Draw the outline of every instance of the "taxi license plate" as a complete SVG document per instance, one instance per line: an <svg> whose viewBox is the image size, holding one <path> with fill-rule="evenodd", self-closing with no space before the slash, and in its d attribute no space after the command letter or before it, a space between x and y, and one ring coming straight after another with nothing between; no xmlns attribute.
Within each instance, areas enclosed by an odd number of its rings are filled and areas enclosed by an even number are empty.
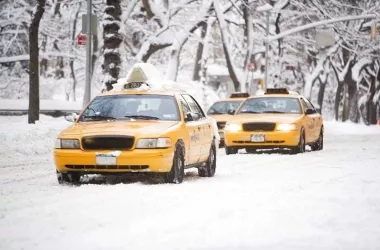
<svg viewBox="0 0 380 250"><path fill-rule="evenodd" d="M254 142L265 142L265 135L263 134L254 134L252 135L251 136L251 141Z"/></svg>
<svg viewBox="0 0 380 250"><path fill-rule="evenodd" d="M116 157L111 155L101 154L97 154L96 157L96 165L116 165Z"/></svg>

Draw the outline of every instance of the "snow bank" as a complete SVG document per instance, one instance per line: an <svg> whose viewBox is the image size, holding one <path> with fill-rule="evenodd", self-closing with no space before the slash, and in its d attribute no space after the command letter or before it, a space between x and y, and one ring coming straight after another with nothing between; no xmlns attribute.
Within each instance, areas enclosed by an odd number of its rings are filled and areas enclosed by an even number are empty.
<svg viewBox="0 0 380 250"><path fill-rule="evenodd" d="M365 135L376 134L380 134L380 126L376 125L366 126L368 125L360 124L356 124L351 122L347 122L341 123L343 122L330 121L324 122L325 130L325 134L332 134L337 135L335 134L346 135Z"/></svg>
<svg viewBox="0 0 380 250"><path fill-rule="evenodd" d="M49 116L41 115L39 123L33 124L27 124L27 116L0 116L0 166L7 161L26 157L39 156L47 156L52 157L52 153L57 135L65 128L72 124L63 119L65 118L53 118Z"/></svg>

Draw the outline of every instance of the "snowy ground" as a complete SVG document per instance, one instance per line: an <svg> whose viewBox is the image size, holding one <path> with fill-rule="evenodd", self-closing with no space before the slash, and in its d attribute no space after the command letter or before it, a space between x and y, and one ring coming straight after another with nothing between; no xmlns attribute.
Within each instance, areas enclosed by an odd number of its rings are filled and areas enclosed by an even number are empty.
<svg viewBox="0 0 380 250"><path fill-rule="evenodd" d="M291 155L269 154L224 156L222 149L218 157L217 175L212 179L198 178L194 171L189 171L184 183L180 185L156 184L131 180L106 179L79 186L61 186L57 184L52 159L52 149L56 134L69 123L63 120L43 117L41 124L26 125L26 117L0 117L0 249L225 249L380 249L380 126L371 127L330 122L326 123L325 150L320 152L309 152L302 155Z"/></svg>

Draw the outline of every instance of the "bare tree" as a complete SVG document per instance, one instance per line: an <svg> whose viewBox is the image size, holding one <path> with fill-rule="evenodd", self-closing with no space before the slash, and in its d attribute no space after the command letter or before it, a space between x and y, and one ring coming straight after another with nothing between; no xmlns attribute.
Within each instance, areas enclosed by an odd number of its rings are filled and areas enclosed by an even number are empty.
<svg viewBox="0 0 380 250"><path fill-rule="evenodd" d="M121 14L122 12L120 4L120 0L107 0L106 3L105 13L105 17L103 23L104 33L103 33L105 53L104 51L104 63L103 68L106 74L108 74L105 80L105 84L107 88L107 90L111 90L113 88L112 86L117 80L119 76L121 63L121 58L119 48L122 41L122 36L119 32L120 28Z"/></svg>
<svg viewBox="0 0 380 250"><path fill-rule="evenodd" d="M46 2L46 0L38 0L37 3L36 12L33 14L29 30L29 46L30 52L29 50L30 55L29 68L29 102L28 123L35 123L35 121L39 120L40 103L39 92L39 57L38 38L40 21L43 15Z"/></svg>

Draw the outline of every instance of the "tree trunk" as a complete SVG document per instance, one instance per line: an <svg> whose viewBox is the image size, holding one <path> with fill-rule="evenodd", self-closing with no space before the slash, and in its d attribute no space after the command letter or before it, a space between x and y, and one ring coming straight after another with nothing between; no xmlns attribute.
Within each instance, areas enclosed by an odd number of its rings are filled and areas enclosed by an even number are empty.
<svg viewBox="0 0 380 250"><path fill-rule="evenodd" d="M220 8L220 4L218 1L214 1L214 7L217 19L218 19L219 26L221 34L221 38L223 46L223 49L225 56L227 67L229 74L234 85L235 91L239 92L241 88L241 84L238 78L237 73L235 70L233 59L231 53L233 53L229 50L228 41L228 35L226 29L227 31L227 24L225 19L223 13Z"/></svg>
<svg viewBox="0 0 380 250"><path fill-rule="evenodd" d="M99 49L99 43L97 35L94 35L92 40L93 42L92 46L93 50L92 55L92 75L94 74L94 70L96 62L96 61L98 58L97 53Z"/></svg>
<svg viewBox="0 0 380 250"><path fill-rule="evenodd" d="M327 77L326 75L325 81L321 81L323 80L320 78L319 79L320 85L318 94L318 98L319 112L322 114L323 103L324 99L325 90L327 82L328 75Z"/></svg>
<svg viewBox="0 0 380 250"><path fill-rule="evenodd" d="M105 52L104 55L104 62L103 69L107 75L105 83L107 90L113 89L113 84L116 83L120 72L121 60L119 48L122 41L122 36L119 32L120 27L121 15L122 12L120 4L120 0L107 0L106 2L105 13L107 14L103 25L104 31L103 35Z"/></svg>
<svg viewBox="0 0 380 250"><path fill-rule="evenodd" d="M42 75L46 77L46 73L48 68L48 60L46 58L42 58L40 62L40 75ZM43 52L46 52L47 39L48 39L46 34L43 34L42 42L40 47Z"/></svg>
<svg viewBox="0 0 380 250"><path fill-rule="evenodd" d="M376 124L377 120L376 109L376 104L374 98L376 91L376 80L377 76L371 74L367 71L370 76L370 86L368 95L367 108L367 112L368 124ZM371 65L372 71L375 71L375 67L374 62L372 66ZM380 69L379 72L377 75L380 75Z"/></svg>
<svg viewBox="0 0 380 250"><path fill-rule="evenodd" d="M247 48L244 63L244 82L242 82L243 86L241 86L241 90L244 91L248 92L249 86L249 74L248 63L252 63L253 59L252 57L254 44L253 37L253 27L252 18L250 13L248 0L244 0L243 12L245 24L245 28L244 33L246 40L246 44Z"/></svg>
<svg viewBox="0 0 380 250"><path fill-rule="evenodd" d="M203 40L199 42L198 45L196 56L194 69L193 74L193 81L200 81L201 61L203 53L205 40L204 41L207 31L208 27L207 26L207 22L205 22L201 27L201 40Z"/></svg>
<svg viewBox="0 0 380 250"><path fill-rule="evenodd" d="M355 63L355 60L350 60L348 70L345 77L344 82L347 86L348 98L348 116L344 116L344 121L349 119L350 120L355 123L359 122L360 115L359 117L358 102L357 83L353 80L352 75L352 69Z"/></svg>
<svg viewBox="0 0 380 250"><path fill-rule="evenodd" d="M71 72L71 76L73 80L72 91L72 96L74 103L76 100L76 91L77 81L75 72L74 67L74 60L70 59L70 63L69 64ZM72 40L75 44L76 40L76 27L78 19L81 6L81 4L79 4L79 6L76 12L73 24Z"/></svg>
<svg viewBox="0 0 380 250"><path fill-rule="evenodd" d="M38 0L37 3L36 11L32 17L32 18L29 30L29 51L30 55L29 66L29 99L28 122L29 124L34 123L39 119L40 104L39 93L39 50L38 43L39 25L43 15L46 2L46 0Z"/></svg>

